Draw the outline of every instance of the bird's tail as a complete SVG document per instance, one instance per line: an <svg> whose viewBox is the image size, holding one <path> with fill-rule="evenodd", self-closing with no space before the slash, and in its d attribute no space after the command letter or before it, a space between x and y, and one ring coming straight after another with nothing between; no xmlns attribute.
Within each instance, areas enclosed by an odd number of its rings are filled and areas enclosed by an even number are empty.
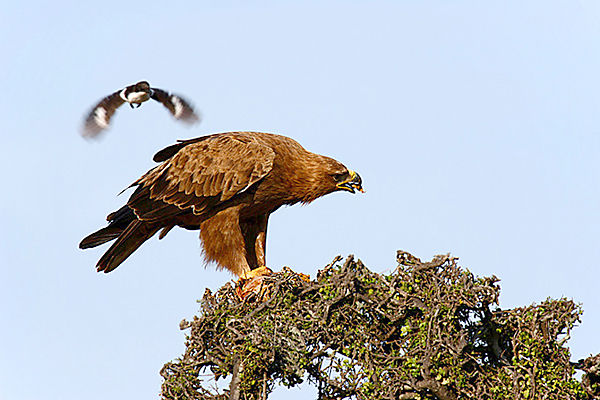
<svg viewBox="0 0 600 400"><path fill-rule="evenodd" d="M115 269L147 240L157 233L161 227L152 225L136 219L130 223L128 227L120 234L115 242L99 260L96 267L98 272L102 271L107 273Z"/></svg>
<svg viewBox="0 0 600 400"><path fill-rule="evenodd" d="M107 242L118 238L121 234L129 225L133 221L137 219L132 210L126 205L118 210L109 214L107 217L107 221L109 222L109 226L101 229L87 236L80 242L79 247L82 249L92 248L103 244Z"/></svg>
<svg viewBox="0 0 600 400"><path fill-rule="evenodd" d="M138 220L132 211L127 205L115 212L110 214L107 218L110 223L107 227L101 229L87 236L80 242L79 247L82 249L92 248L116 239L112 245L97 263L97 270L107 273L115 269L143 243L154 235L161 227Z"/></svg>
<svg viewBox="0 0 600 400"><path fill-rule="evenodd" d="M120 227L108 226L97 231L89 235L82 240L79 245L79 248L84 249L96 247L112 240L118 238L124 229Z"/></svg>

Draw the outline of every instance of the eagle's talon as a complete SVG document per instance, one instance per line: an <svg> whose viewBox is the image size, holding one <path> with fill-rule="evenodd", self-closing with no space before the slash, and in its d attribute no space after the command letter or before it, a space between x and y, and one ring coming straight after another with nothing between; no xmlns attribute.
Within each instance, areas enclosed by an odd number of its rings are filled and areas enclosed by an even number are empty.
<svg viewBox="0 0 600 400"><path fill-rule="evenodd" d="M241 300L245 300L249 296L253 295L260 296L265 295L268 291L265 285L264 279L268 276L273 275L273 271L269 267L263 266L252 270L243 272L240 276L236 284L236 293Z"/></svg>
<svg viewBox="0 0 600 400"><path fill-rule="evenodd" d="M243 272L240 276L240 281L253 279L255 278L269 275L273 274L273 271L269 268L265 266L263 266L252 270Z"/></svg>
<svg viewBox="0 0 600 400"><path fill-rule="evenodd" d="M306 282L310 282L310 276L302 273L295 272L288 267L284 267L282 271L278 273L274 273L269 267L260 267L259 268L246 272L241 275L236 283L235 291L241 301L250 299L259 300L266 300L271 296L271 291L268 285L269 280L265 280L268 276L286 273L292 273L300 280ZM253 296L258 296L255 298L251 297Z"/></svg>

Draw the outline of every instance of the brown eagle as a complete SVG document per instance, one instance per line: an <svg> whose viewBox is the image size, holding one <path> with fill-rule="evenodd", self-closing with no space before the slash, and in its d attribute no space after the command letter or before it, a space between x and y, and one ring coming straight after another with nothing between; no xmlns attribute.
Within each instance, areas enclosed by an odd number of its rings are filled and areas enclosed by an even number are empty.
<svg viewBox="0 0 600 400"><path fill-rule="evenodd" d="M307 151L293 139L280 135L256 132L229 132L180 141L158 152L153 159L161 164L150 170L129 187L137 187L125 206L107 216L108 226L84 238L78 246L83 249L94 247L110 241L116 240L97 263L97 270L108 273L116 268L143 243L158 232L161 240L175 225L190 230L199 230L205 258L243 278L247 278L265 273L265 253L267 226L270 214L282 206L298 203L309 203L322 196L336 191L363 192L361 177L334 159Z"/></svg>

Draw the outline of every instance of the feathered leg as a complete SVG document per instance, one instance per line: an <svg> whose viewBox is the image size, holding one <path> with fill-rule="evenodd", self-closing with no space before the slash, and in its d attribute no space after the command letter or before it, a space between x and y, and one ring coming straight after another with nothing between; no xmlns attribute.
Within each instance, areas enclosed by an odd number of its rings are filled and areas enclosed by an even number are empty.
<svg viewBox="0 0 600 400"><path fill-rule="evenodd" d="M200 224L200 238L202 242L206 260L216 262L220 268L225 268L229 270L238 277L249 272L251 268L246 258L246 247L240 226L239 217L239 206L237 207L231 207L220 212L211 217Z"/></svg>

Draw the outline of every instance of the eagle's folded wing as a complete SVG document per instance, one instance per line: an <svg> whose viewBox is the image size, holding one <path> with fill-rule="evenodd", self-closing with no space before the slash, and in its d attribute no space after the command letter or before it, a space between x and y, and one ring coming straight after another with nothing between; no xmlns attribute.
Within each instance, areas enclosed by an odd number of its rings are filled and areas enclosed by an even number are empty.
<svg viewBox="0 0 600 400"><path fill-rule="evenodd" d="M249 136L241 135L220 135L208 137L204 140L192 143L183 147L160 165L148 172L132 185L138 187L127 203L141 221L155 222L185 211L190 211L197 215L201 215L207 210L229 200L237 194L243 192L262 179L271 171L275 154L272 149Z"/></svg>

